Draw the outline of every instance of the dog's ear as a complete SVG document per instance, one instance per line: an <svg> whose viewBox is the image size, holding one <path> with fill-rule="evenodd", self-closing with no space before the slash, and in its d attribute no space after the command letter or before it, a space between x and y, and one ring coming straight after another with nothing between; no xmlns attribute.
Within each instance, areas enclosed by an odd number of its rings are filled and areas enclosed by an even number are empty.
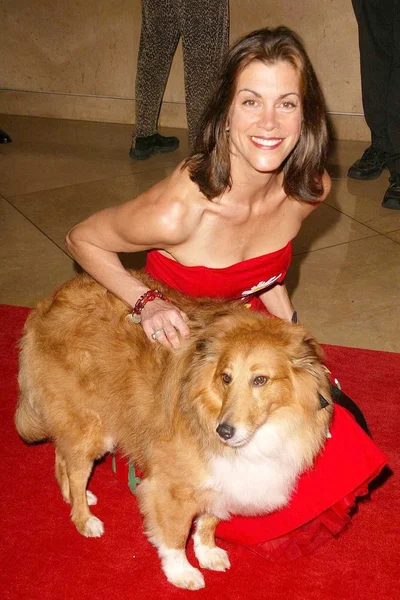
<svg viewBox="0 0 400 600"><path fill-rule="evenodd" d="M291 361L294 368L303 369L314 375L320 374L321 364L324 357L323 351L317 341L311 335L306 332L303 332L300 339L293 352Z"/></svg>
<svg viewBox="0 0 400 600"><path fill-rule="evenodd" d="M199 327L198 323L196 329L193 333L195 338L197 335L197 339L195 342L195 352L198 358L205 360L214 357L216 352L216 346L221 339L234 327L235 321L232 315L232 311L223 309L215 311L213 314L208 315L208 320L204 320Z"/></svg>
<svg viewBox="0 0 400 600"><path fill-rule="evenodd" d="M315 386L315 392L316 408L321 409L329 407L332 402L329 385L328 371L322 362L324 357L323 351L317 341L309 334L303 330L292 355L292 362L295 372L300 373L311 375L313 381Z"/></svg>

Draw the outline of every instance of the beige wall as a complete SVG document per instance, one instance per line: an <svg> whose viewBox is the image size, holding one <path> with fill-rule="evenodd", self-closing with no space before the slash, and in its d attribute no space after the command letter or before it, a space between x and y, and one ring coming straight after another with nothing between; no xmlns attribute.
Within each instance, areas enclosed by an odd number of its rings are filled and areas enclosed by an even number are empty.
<svg viewBox="0 0 400 600"><path fill-rule="evenodd" d="M124 123L134 123L136 62L140 33L140 0L0 0L0 19L2 31L0 42L0 113L42 116ZM369 134L362 115L357 34L357 27L350 0L231 0L231 40L258 27L284 24L294 29L302 36L322 85L338 138L369 140ZM175 57L164 98L160 123L165 126L186 127L184 95L182 53L180 46Z"/></svg>

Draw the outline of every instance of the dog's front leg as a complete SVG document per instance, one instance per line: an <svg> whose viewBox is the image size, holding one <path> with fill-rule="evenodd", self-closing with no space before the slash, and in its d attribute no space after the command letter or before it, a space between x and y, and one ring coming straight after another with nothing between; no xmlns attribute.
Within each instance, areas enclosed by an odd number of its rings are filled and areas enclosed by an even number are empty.
<svg viewBox="0 0 400 600"><path fill-rule="evenodd" d="M173 493L150 478L145 480L139 485L138 496L141 511L144 517L146 533L149 539L157 549L161 560L163 570L169 582L178 587L193 590L202 589L205 585L204 578L200 571L192 566L187 559L185 551L187 540L196 510L196 504L189 494L181 493L175 489Z"/></svg>
<svg viewBox="0 0 400 600"><path fill-rule="evenodd" d="M196 529L193 537L195 554L201 567L217 571L225 571L230 568L230 563L227 552L215 545L215 529L220 520L215 516L211 514L203 514L196 520Z"/></svg>

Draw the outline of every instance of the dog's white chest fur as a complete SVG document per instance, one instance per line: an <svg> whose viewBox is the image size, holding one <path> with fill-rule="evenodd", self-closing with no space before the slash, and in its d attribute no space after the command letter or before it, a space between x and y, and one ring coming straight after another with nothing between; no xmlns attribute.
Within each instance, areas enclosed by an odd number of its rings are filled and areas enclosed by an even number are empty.
<svg viewBox="0 0 400 600"><path fill-rule="evenodd" d="M304 460L299 437L294 434L288 435L288 431L278 425L267 423L255 433L252 439L246 446L239 448L236 454L232 457L217 457L210 460L210 475L205 484L205 488L217 492L209 510L222 519L228 519L230 514L252 515L263 514L273 511L287 504L298 475L304 468Z"/></svg>

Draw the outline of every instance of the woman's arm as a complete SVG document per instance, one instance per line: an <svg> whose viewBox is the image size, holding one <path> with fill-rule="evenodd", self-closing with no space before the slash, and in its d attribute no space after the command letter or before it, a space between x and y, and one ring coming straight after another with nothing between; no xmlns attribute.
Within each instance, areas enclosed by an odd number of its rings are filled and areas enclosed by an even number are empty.
<svg viewBox="0 0 400 600"><path fill-rule="evenodd" d="M294 309L284 284L277 284L259 296L269 313L284 320L291 322L293 317Z"/></svg>
<svg viewBox="0 0 400 600"><path fill-rule="evenodd" d="M272 314L287 321L292 321L294 312L295 312L284 284L277 284L259 296L267 310ZM324 191L318 202L313 203L307 202L300 202L296 200L293 205L296 210L297 217L300 223L323 202L329 193L331 188L331 178L325 169L322 178L322 182Z"/></svg>
<svg viewBox="0 0 400 600"><path fill-rule="evenodd" d="M191 228L195 226L196 214L188 214L187 203L177 198L169 199L162 184L158 184L148 192L123 205L106 209L93 215L73 228L67 235L66 246L73 258L96 280L132 308L140 296L148 290L142 283L131 276L125 269L119 259L117 252L136 252L154 248L171 248L186 241L190 235ZM171 344L176 347L180 344L179 335L186 337L189 334L185 314L170 304L157 299L145 305L142 314L142 327L151 341L151 334L160 329L166 332L157 337L157 341L167 346Z"/></svg>

